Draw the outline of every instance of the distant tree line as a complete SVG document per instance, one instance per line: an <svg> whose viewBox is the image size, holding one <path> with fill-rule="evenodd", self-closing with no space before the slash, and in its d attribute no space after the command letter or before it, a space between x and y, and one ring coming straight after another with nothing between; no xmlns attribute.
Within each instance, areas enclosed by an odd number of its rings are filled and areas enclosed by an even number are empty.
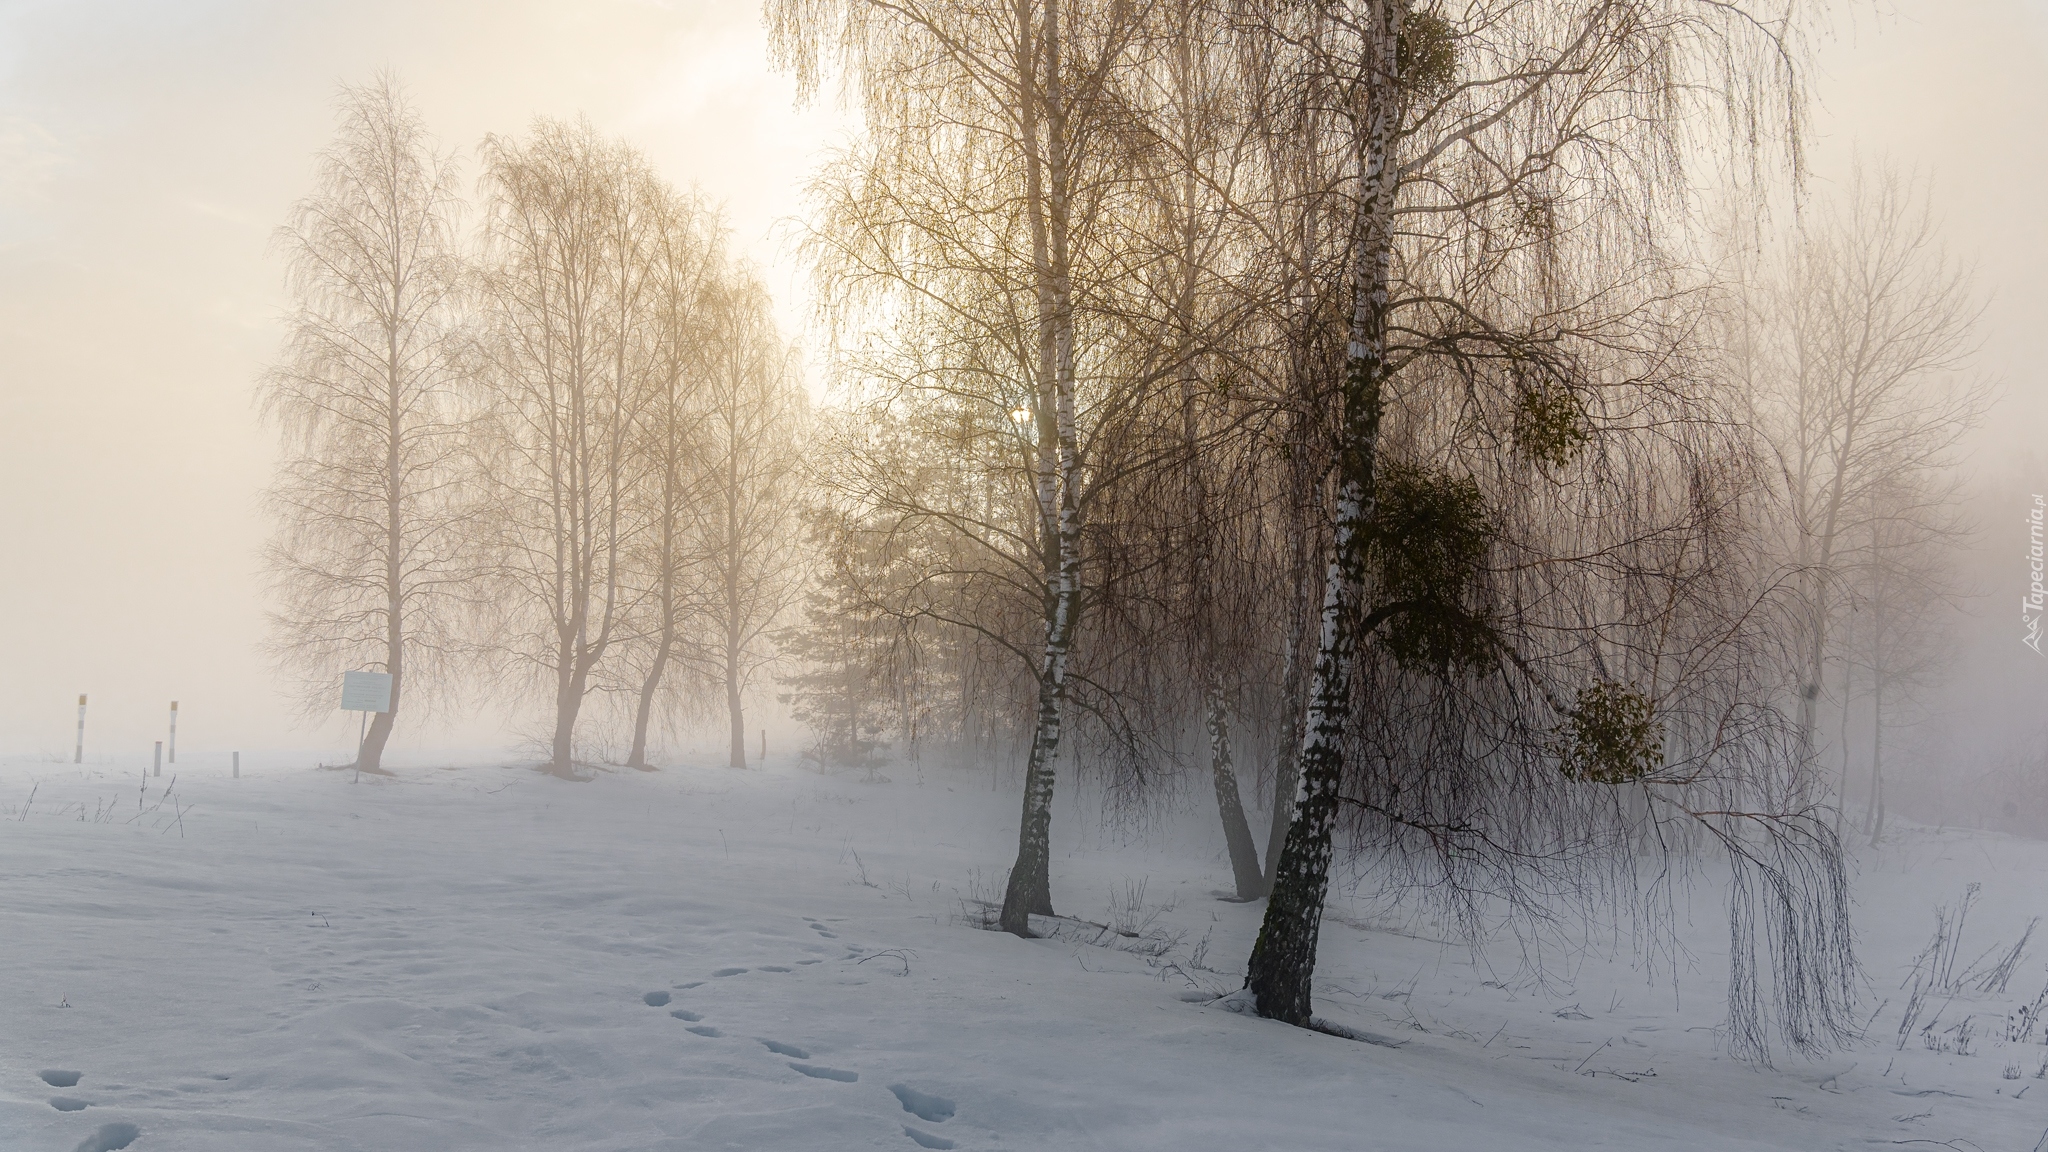
<svg viewBox="0 0 2048 1152"><path fill-rule="evenodd" d="M594 694L617 700L631 728L627 765L647 767L650 727L721 710L729 720L732 764L746 764L744 696L773 652L768 636L801 583L791 550L799 495L798 448L810 415L792 347L778 334L760 278L726 253L723 223L698 197L666 184L637 152L584 124L540 119L524 138L490 137L481 145L480 224L468 231L454 157L440 151L395 81L344 89L336 142L318 158L316 186L279 233L295 301L285 348L262 384L265 407L287 438L270 500L281 526L271 548L277 657L300 676L310 709L330 708L338 670L359 667L392 675L392 705L369 727L356 766L378 772L395 723L434 695L477 680L548 701L544 763L564 775L593 755L579 722Z"/></svg>

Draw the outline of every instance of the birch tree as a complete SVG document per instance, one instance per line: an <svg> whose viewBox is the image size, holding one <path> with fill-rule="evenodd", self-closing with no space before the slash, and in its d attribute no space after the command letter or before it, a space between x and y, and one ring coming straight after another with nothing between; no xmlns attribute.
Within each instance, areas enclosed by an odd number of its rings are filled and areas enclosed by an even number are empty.
<svg viewBox="0 0 2048 1152"><path fill-rule="evenodd" d="M1238 899L1263 897L1270 888L1247 817L1232 737L1232 713L1246 714L1247 673L1257 665L1249 648L1258 625L1271 622L1257 608L1260 539L1251 510L1263 494L1238 428L1247 410L1216 377L1234 380L1241 394L1252 367L1242 322L1247 305L1242 264L1242 222L1230 219L1229 207L1255 187L1234 174L1257 154L1258 140L1226 48L1228 15L1204 0L1181 0L1159 12L1163 41L1155 70L1161 103L1151 112L1160 146L1154 189L1163 238L1170 253L1156 303L1171 345L1161 358L1178 377L1181 434L1180 495L1191 518L1186 547L1172 550L1179 563L1198 679L1210 774Z"/></svg>
<svg viewBox="0 0 2048 1152"><path fill-rule="evenodd" d="M690 637L694 614L700 610L704 567L697 526L702 504L718 489L705 476L705 420L718 392L705 384L720 353L712 346L720 285L729 273L722 247L722 226L698 200L659 186L649 189L649 322L640 335L649 345L635 353L647 362L646 377L635 404L632 449L641 459L633 498L646 525L628 559L638 617L630 670L637 673L628 766L647 769L648 736L659 700L674 696L671 669Z"/></svg>
<svg viewBox="0 0 2048 1152"><path fill-rule="evenodd" d="M1794 673L1802 756L1817 759L1819 719L1856 541L1868 532L1863 516L1898 517L1928 525L1940 517L1939 505L1877 499L1897 476L1927 476L1945 469L1958 438L1982 418L1986 390L1958 376L1974 344L1973 326L1979 311L1967 270L1942 253L1924 194L1890 173L1857 171L1844 201L1816 212L1814 222L1793 239L1770 284L1752 301L1757 363L1751 364L1761 423L1778 457L1785 496L1787 544L1795 594L1791 623L1797 638Z"/></svg>
<svg viewBox="0 0 2048 1152"><path fill-rule="evenodd" d="M1005 931L1030 936L1029 915L1050 915L1050 807L1071 689L1071 666L1083 610L1083 541L1088 469L1078 366L1091 356L1078 335L1089 306L1087 279L1078 279L1106 187L1122 179L1107 162L1117 141L1107 122L1111 79L1138 26L1130 5L1052 0L933 4L846 0L774 0L767 7L772 43L806 88L815 88L827 60L844 60L861 101L871 142L838 168L825 211L836 227L816 231L829 299L856 308L890 292L892 308L923 310L942 328L979 330L989 347L968 363L969 378L990 367L986 354L999 352L1006 382L976 392L1030 435L1027 470L1034 510L1029 543L1010 534L997 553L1029 552L1039 635L1030 645L1037 700L1025 773L1017 859L1009 874L1001 921ZM994 526L957 520L978 540Z"/></svg>
<svg viewBox="0 0 2048 1152"><path fill-rule="evenodd" d="M491 368L483 375L478 469L491 510L483 544L498 586L501 614L492 622L493 646L517 675L539 674L554 704L546 745L549 771L571 777L577 760L576 723L601 665L612 652L628 607L624 557L643 523L631 498L644 462L634 451L635 416L648 376L646 327L653 322L646 250L651 238L651 178L642 158L622 144L601 138L591 126L541 119L525 140L493 136L483 143L486 220L481 286L488 315Z"/></svg>
<svg viewBox="0 0 2048 1152"><path fill-rule="evenodd" d="M1257 34L1292 65L1275 73L1298 120L1320 120L1345 161L1336 195L1349 205L1349 343L1334 399L1341 412L1321 614L1301 759L1301 785L1246 982L1259 1014L1305 1025L1313 1018L1310 984L1355 716L1376 724L1401 682L1358 674L1381 654L1483 669L1494 663L1532 683L1538 714L1547 709L1567 737L1558 772L1568 779L1615 784L1646 780L1663 760L1653 741L1657 662L1642 685L1616 679L1602 660L1601 628L1583 630L1581 688L1556 686L1519 651L1512 619L1488 621L1455 585L1480 578L1508 508L1489 509L1488 493L1458 475L1387 460L1389 429L1416 450L1459 434L1482 379L1498 381L1513 417L1490 455L1470 439L1459 453L1485 472L1569 464L1601 393L1599 364L1632 343L1653 356L1656 277L1650 223L1671 209L1687 152L1674 146L1695 76L1742 77L1721 87L1740 105L1736 120L1780 105L1796 129L1796 95L1784 95L1789 56L1782 27L1723 5L1672 3L1517 4L1462 8L1380 0L1305 8L1263 7ZM1822 980L1797 971L1800 1036L1842 1034L1844 965L1841 917L1823 911L1794 947L1828 955ZM1839 855L1808 819L1773 815L1735 823L1769 829L1765 853L1816 851L1824 906L1840 888ZM1443 846L1458 839L1459 821L1423 818L1405 804L1380 806L1375 818L1411 827ZM1626 583L1537 600L1546 612L1577 603L1624 606ZM1751 850L1706 810L1686 808L1735 853ZM1627 485L1603 480L1586 491L1625 495ZM1520 786L1553 789L1533 775Z"/></svg>
<svg viewBox="0 0 2048 1152"><path fill-rule="evenodd" d="M1950 558L1969 528L1959 515L1959 485L1953 472L1931 474L1908 467L1891 468L1865 495L1866 505L1857 518L1862 529L1846 592L1856 618L1852 640L1844 635L1843 709L1845 721L1853 714L1855 672L1862 672L1868 687L1870 745L1861 826L1873 847L1882 840L1887 814L1885 760L1888 733L1913 712L1953 651L1948 647L1960 586ZM1845 810L1851 806L1851 761L1846 745L1837 804Z"/></svg>
<svg viewBox="0 0 2048 1152"><path fill-rule="evenodd" d="M803 570L799 555L800 459L806 401L798 375L795 351L777 333L765 287L742 268L720 282L711 301L697 438L702 497L694 502L693 539L701 557L697 626L686 640L697 666L721 689L729 727L731 768L747 767L745 698L759 671L774 655L771 635L801 593Z"/></svg>
<svg viewBox="0 0 2048 1152"><path fill-rule="evenodd" d="M295 301L284 351L261 383L264 411L286 433L287 445L267 502L281 524L266 554L279 607L272 617L279 661L303 674L309 711L330 708L339 671L378 668L391 676L390 704L370 725L354 766L377 773L400 711L443 677L469 574L462 539L464 516L456 458L464 434L453 392L468 367L457 296L463 273L456 164L435 143L394 77L340 90L338 136L317 160L316 192L294 205L291 222L277 232Z"/></svg>
<svg viewBox="0 0 2048 1152"><path fill-rule="evenodd" d="M1305 1026L1311 1018L1310 983L1331 855L1345 726L1348 718L1363 578L1363 535L1374 513L1376 455L1381 414L1397 156L1394 151L1400 102L1397 38L1410 12L1406 3L1374 3L1339 12L1343 34L1356 39L1356 52L1344 77L1349 129L1358 167L1350 292L1353 303L1341 401L1337 503L1332 518L1331 547L1300 769L1302 781L1291 826L1280 856L1266 915L1248 966L1247 984L1260 1014Z"/></svg>

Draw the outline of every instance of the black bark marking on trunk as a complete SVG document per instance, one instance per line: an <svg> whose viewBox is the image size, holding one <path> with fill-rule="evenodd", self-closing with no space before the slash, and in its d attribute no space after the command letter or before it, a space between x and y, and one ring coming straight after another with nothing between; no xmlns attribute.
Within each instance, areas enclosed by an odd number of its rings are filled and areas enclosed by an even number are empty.
<svg viewBox="0 0 2048 1152"><path fill-rule="evenodd" d="M1038 479L1045 642L1040 670L1037 718L1026 771L1017 860L1011 871L999 924L1006 931L1029 938L1029 914L1052 915L1049 878L1050 808L1066 698L1067 667L1079 605L1081 515L1079 497L1081 470L1075 421L1072 286L1069 270L1067 143L1057 4L1044 6L1041 29L1031 28L1028 7L1019 5L1019 51L1028 210L1032 232L1039 329L1040 379L1036 413L1039 439ZM1043 69L1044 94L1033 92ZM1043 149L1038 138L1043 121Z"/></svg>
<svg viewBox="0 0 2048 1152"><path fill-rule="evenodd" d="M1306 1028L1312 1017L1312 980L1331 860L1365 575L1364 535L1375 513L1377 442L1382 411L1391 246L1391 204L1396 174L1392 161L1395 35L1409 7L1403 0L1384 0L1364 34L1370 37L1365 115L1370 119L1360 144L1360 190L1353 270L1353 311L1342 396L1338 492L1294 819L1284 843L1262 926L1247 967L1246 988L1253 993L1258 1014Z"/></svg>

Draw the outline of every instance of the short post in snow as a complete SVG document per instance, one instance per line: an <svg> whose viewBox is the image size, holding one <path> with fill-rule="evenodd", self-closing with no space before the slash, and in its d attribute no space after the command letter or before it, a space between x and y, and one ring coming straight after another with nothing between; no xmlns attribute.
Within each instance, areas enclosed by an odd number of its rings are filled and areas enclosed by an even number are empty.
<svg viewBox="0 0 2048 1152"><path fill-rule="evenodd" d="M233 774L233 778L239 779L239 751L232 752Z"/></svg>
<svg viewBox="0 0 2048 1152"><path fill-rule="evenodd" d="M168 741L168 762L175 764L175 742L178 714L178 701L170 701L170 711Z"/></svg>
<svg viewBox="0 0 2048 1152"><path fill-rule="evenodd" d="M765 762L767 746L766 732L765 728L761 730L761 748L760 759L765 767Z"/></svg>
<svg viewBox="0 0 2048 1152"><path fill-rule="evenodd" d="M154 775L160 777L163 760L164 745L164 741L156 741L154 755Z"/></svg>
<svg viewBox="0 0 2048 1152"><path fill-rule="evenodd" d="M74 759L74 764L82 764L82 755L87 703L87 694L80 694L78 698L78 709L76 739Z"/></svg>

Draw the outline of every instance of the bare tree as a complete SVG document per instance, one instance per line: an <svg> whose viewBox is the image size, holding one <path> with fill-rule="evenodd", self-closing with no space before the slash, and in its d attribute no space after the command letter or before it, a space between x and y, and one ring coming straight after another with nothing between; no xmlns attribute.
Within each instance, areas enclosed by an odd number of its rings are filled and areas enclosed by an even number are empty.
<svg viewBox="0 0 2048 1152"><path fill-rule="evenodd" d="M1855 673L1861 670L1868 684L1870 748L1862 827L1873 846L1882 839L1887 811L1884 768L1887 732L1912 713L1952 652L1948 644L1960 588L1950 557L1969 527L1960 519L1956 476L1904 467L1893 469L1864 493L1868 507L1860 517L1864 539L1858 543L1846 593L1857 620L1844 632L1843 719L1853 716ZM1850 758L1846 738L1838 803L1845 810L1850 804Z"/></svg>
<svg viewBox="0 0 2048 1152"><path fill-rule="evenodd" d="M1831 638L1845 608L1846 583L1866 516L1899 517L1932 528L1941 503L1887 502L1875 498L1895 477L1936 472L1947 466L1958 438L1981 419L1988 393L1983 386L1954 381L1973 347L1973 326L1980 311L1967 270L1942 254L1924 194L1891 173L1857 170L1843 203L1822 212L1792 241L1769 285L1752 299L1745 362L1758 396L1759 420L1781 463L1795 600L1790 621L1797 637L1794 676L1802 756L1818 757L1819 710L1835 646Z"/></svg>
<svg viewBox="0 0 2048 1152"><path fill-rule="evenodd" d="M336 672L350 667L380 668L391 676L390 706L371 723L355 764L376 773L403 703L427 691L446 653L468 573L457 530L464 520L454 459L463 433L451 392L465 369L464 337L455 302L462 274L455 163L439 150L394 77L340 91L338 137L318 158L317 191L294 206L291 222L277 232L296 303L284 352L262 381L263 409L286 432L288 447L267 500L281 526L266 555L281 608L272 616L280 661L304 673L308 710L331 704Z"/></svg>
<svg viewBox="0 0 2048 1152"><path fill-rule="evenodd" d="M767 637L800 595L803 575L799 554L800 450L806 404L794 351L777 333L766 290L754 276L740 269L718 286L709 310L708 353L701 389L704 398L697 437L703 496L694 503L694 536L703 559L699 599L701 628L688 642L693 662L721 687L730 728L730 767L747 767L744 697L759 669L775 655Z"/></svg>
<svg viewBox="0 0 2048 1152"><path fill-rule="evenodd" d="M1161 105L1150 114L1160 141L1158 178L1153 182L1164 245L1171 254L1154 312L1163 318L1171 347L1162 357L1178 376L1182 455L1178 478L1188 520L1186 547L1170 550L1184 581L1183 596L1191 634L1213 785L1238 899L1263 897L1270 888L1246 814L1231 735L1232 713L1244 714L1256 631L1272 620L1257 601L1272 582L1256 578L1261 539L1253 511L1267 494L1259 489L1256 451L1240 432L1248 413L1241 399L1253 359L1240 324L1248 306L1242 269L1244 228L1231 226L1229 207L1255 185L1235 178L1235 169L1257 152L1259 139L1245 108L1226 46L1227 13L1205 0L1182 0L1161 10L1163 42L1155 68Z"/></svg>
<svg viewBox="0 0 2048 1152"><path fill-rule="evenodd" d="M712 345L721 279L727 275L720 225L696 199L660 188L650 189L649 289L651 318L641 335L651 345L638 353L647 360L647 377L636 405L633 450L643 458L634 498L647 525L628 561L637 593L633 598L643 617L629 655L638 658L629 766L646 769L649 728L678 651L687 639L691 614L699 609L703 561L696 528L701 503L716 489L705 477L704 444L706 409L716 392L705 385L720 354Z"/></svg>
<svg viewBox="0 0 2048 1152"><path fill-rule="evenodd" d="M647 250L653 236L651 178L643 159L623 145L601 138L591 126L541 119L525 141L492 135L483 144L487 217L482 287L489 318L490 371L482 377L479 471L491 512L485 546L501 589L492 645L519 672L540 672L550 684L553 709L547 764L557 774L574 775L576 722L600 665L610 654L628 610L624 556L643 523L631 496L645 462L634 450L635 416L648 376L646 327L654 322Z"/></svg>
<svg viewBox="0 0 2048 1152"><path fill-rule="evenodd" d="M1021 656L1028 646L1036 694L1015 865L1010 871L1001 923L1007 931L1030 936L1029 915L1050 913L1050 806L1072 688L1071 673L1082 616L1086 492L1096 474L1087 452L1091 381L1083 369L1097 353L1086 345L1107 251L1091 248L1090 226L1109 219L1102 206L1131 177L1112 163L1120 144L1109 87L1140 23L1130 4L1056 0L937 4L844 0L776 0L768 6L771 36L781 59L811 88L834 51L853 69L872 142L840 164L820 189L831 224L813 232L829 304L848 325L883 295L922 345L893 351L937 360L942 345L976 341L981 349L941 378L897 360L904 397L954 403L953 389L966 384L973 418L1001 427L1030 436L1023 471L1033 505L1028 534L909 501L905 514L957 526L997 561L994 582L1017 581L1037 603L1037 637L1020 647L1011 636L1000 641Z"/></svg>

